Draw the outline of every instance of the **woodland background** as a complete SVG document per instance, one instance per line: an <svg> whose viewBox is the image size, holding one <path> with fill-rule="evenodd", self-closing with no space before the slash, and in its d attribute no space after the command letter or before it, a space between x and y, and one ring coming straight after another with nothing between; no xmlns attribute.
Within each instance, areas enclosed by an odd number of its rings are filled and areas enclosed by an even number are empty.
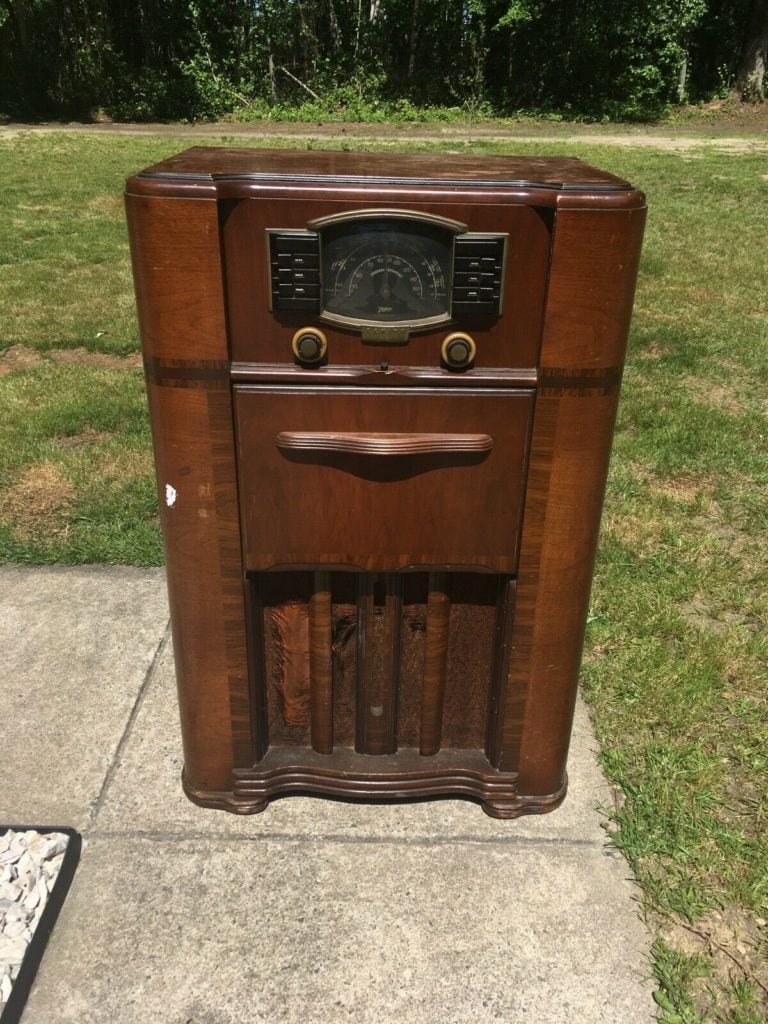
<svg viewBox="0 0 768 1024"><path fill-rule="evenodd" d="M245 120L297 116L370 120L511 115L523 112L589 120L647 120L661 117L671 104L706 101L731 95L747 100L764 100L766 53L768 49L768 0L449 0L50 0L0 0L0 113L7 118L111 118L129 120L210 119L233 114Z"/></svg>

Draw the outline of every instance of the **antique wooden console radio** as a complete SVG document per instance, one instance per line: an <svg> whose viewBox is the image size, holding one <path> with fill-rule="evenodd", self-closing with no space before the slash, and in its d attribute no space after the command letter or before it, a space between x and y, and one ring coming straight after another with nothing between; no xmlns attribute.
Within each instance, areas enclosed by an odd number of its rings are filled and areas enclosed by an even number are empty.
<svg viewBox="0 0 768 1024"><path fill-rule="evenodd" d="M271 796L291 790L369 799L461 794L478 798L488 813L500 817L551 810L565 797L568 746L599 521L645 214L644 197L624 181L573 159L524 159L195 148L154 166L128 181L127 205L164 532L188 794L197 803L241 813L261 811Z"/></svg>

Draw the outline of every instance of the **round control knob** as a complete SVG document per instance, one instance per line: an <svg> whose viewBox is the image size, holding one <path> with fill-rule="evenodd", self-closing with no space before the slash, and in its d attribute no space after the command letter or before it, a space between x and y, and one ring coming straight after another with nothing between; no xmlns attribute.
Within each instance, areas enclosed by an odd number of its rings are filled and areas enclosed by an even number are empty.
<svg viewBox="0 0 768 1024"><path fill-rule="evenodd" d="M297 361L304 364L317 364L324 358L327 350L327 338L321 330L311 327L306 327L297 331L292 338L292 350Z"/></svg>
<svg viewBox="0 0 768 1024"><path fill-rule="evenodd" d="M476 345L471 336L458 331L447 336L443 342L441 350L443 360L449 368L462 369L470 365L476 356Z"/></svg>

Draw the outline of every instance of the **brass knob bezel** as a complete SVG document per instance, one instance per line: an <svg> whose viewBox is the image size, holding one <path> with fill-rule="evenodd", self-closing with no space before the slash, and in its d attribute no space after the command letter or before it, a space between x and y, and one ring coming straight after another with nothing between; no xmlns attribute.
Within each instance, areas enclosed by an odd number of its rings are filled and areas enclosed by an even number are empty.
<svg viewBox="0 0 768 1024"><path fill-rule="evenodd" d="M291 343L291 347L296 361L304 365L316 365L322 362L326 355L328 346L327 337L323 331L314 327L302 327L294 333ZM307 359L300 354L299 347L299 343L300 339L308 335L313 336L318 340L320 347L319 355L312 359Z"/></svg>
<svg viewBox="0 0 768 1024"><path fill-rule="evenodd" d="M452 332L443 340L441 348L441 354L444 364L452 369L464 369L469 367L474 361L477 351L476 343L470 335L464 332ZM448 349L451 344L458 340L465 342L469 348L469 355L467 359L459 363L451 360L448 355Z"/></svg>

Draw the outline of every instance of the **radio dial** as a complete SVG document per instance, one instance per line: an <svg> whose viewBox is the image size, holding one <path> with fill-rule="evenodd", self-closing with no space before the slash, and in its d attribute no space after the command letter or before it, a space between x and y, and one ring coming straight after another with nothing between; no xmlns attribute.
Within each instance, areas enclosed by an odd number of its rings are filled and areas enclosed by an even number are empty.
<svg viewBox="0 0 768 1024"><path fill-rule="evenodd" d="M442 359L448 367L454 369L462 369L469 366L473 361L476 355L476 345L471 336L461 333L454 333L447 336L442 345Z"/></svg>
<svg viewBox="0 0 768 1024"><path fill-rule="evenodd" d="M294 334L292 341L292 350L297 361L304 364L317 364L321 362L327 353L327 339L324 333L318 329L311 327L301 329Z"/></svg>

